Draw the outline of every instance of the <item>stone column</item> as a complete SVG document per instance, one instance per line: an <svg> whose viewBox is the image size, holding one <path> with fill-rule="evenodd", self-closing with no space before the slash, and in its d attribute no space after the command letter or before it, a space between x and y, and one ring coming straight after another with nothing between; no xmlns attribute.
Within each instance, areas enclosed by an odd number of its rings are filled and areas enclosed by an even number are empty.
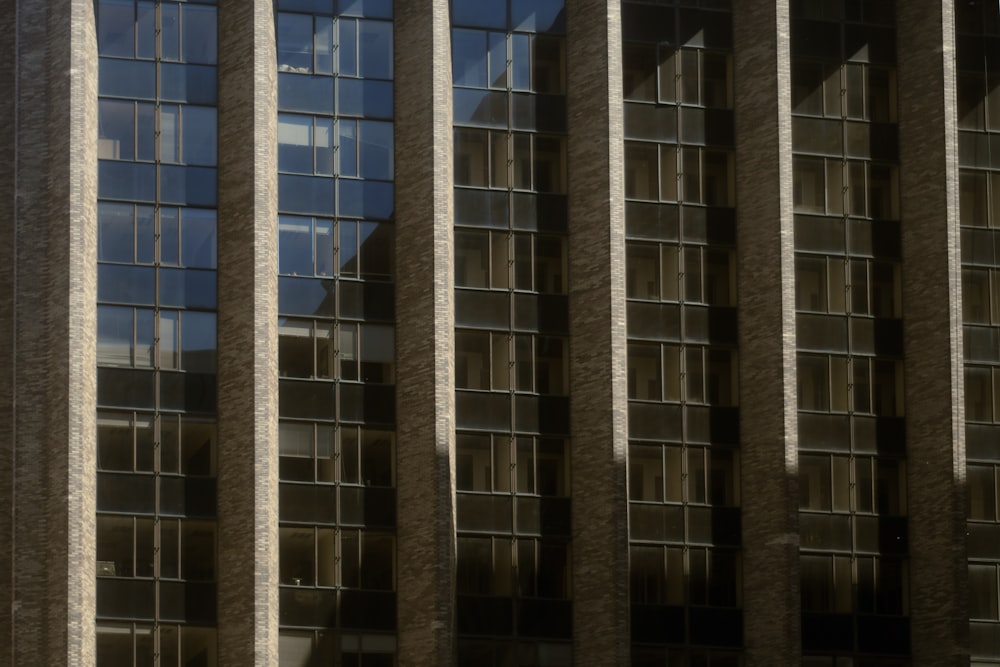
<svg viewBox="0 0 1000 667"><path fill-rule="evenodd" d="M278 661L278 536L277 205L277 79L273 6L271 0L221 0L219 4L219 71L218 334L218 540L218 654L220 666L276 665Z"/></svg>
<svg viewBox="0 0 1000 667"><path fill-rule="evenodd" d="M445 0L396 0L394 66L396 110L395 116L396 252L397 539L398 659L400 666L443 667L454 664L455 479L453 250L452 245L452 121L449 1Z"/></svg>
<svg viewBox="0 0 1000 667"><path fill-rule="evenodd" d="M736 148L737 259L741 454L745 642L747 667L799 664L801 654L798 537L797 405L794 291L794 254L792 196L791 94L789 4L762 0L738 0L733 4Z"/></svg>
<svg viewBox="0 0 1000 667"><path fill-rule="evenodd" d="M897 3L898 52L907 55L898 64L900 159L900 192L903 276L902 283L905 403L908 471L911 641L914 667L968 665L968 619L964 489L965 463L960 244L959 228L956 81L954 35L954 4L949 0Z"/></svg>
<svg viewBox="0 0 1000 667"><path fill-rule="evenodd" d="M574 665L623 666L629 665L627 489L627 406L623 92L620 2L613 0L569 0L567 7L569 226L569 266L571 433L573 555Z"/></svg>
<svg viewBox="0 0 1000 667"><path fill-rule="evenodd" d="M0 503L5 508L0 523L0 626L0 662L19 665L91 665L95 660L96 290L97 106L97 44L92 0L22 1L9 4L0 21L0 35L7 57L0 69L0 113L4 119L0 145L7 166L0 187L3 204L0 216L0 350L0 460Z"/></svg>

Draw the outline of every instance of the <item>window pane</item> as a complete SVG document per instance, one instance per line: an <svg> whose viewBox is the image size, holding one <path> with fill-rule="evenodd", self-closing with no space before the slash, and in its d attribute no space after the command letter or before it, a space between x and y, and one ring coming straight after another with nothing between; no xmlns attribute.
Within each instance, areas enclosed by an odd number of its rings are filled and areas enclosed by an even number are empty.
<svg viewBox="0 0 1000 667"><path fill-rule="evenodd" d="M216 214L215 210L195 209L189 209L181 210L181 264L188 267L205 268L216 268Z"/></svg>
<svg viewBox="0 0 1000 667"><path fill-rule="evenodd" d="M134 44L135 16L132 0L102 0L99 5L98 22L98 39L100 55L117 56L129 58L134 57Z"/></svg>
<svg viewBox="0 0 1000 667"><path fill-rule="evenodd" d="M130 101L118 101L101 99L99 103L98 116L98 155L99 159L131 160L135 159L135 103Z"/></svg>
<svg viewBox="0 0 1000 667"><path fill-rule="evenodd" d="M300 116L285 114L279 114L278 125L278 169L283 172L313 174L313 119L309 116Z"/></svg>
<svg viewBox="0 0 1000 667"><path fill-rule="evenodd" d="M278 13L277 39L278 69L282 72L294 72L307 73L311 71L312 65L312 49L313 35L312 18L306 15Z"/></svg>
<svg viewBox="0 0 1000 667"><path fill-rule="evenodd" d="M359 76L366 78L392 79L392 24L388 22L360 20L358 41L360 65Z"/></svg>
<svg viewBox="0 0 1000 667"><path fill-rule="evenodd" d="M216 134L216 109L208 107L185 106L183 110L184 115L183 138L183 154L185 163L190 164L212 166L216 164L217 143Z"/></svg>
<svg viewBox="0 0 1000 667"><path fill-rule="evenodd" d="M371 178L388 180L393 177L393 127L392 123L372 121L359 121L359 128L360 139L359 144L359 160L360 164L359 175L364 178Z"/></svg>
<svg viewBox="0 0 1000 667"><path fill-rule="evenodd" d="M134 261L134 207L130 204L114 204L101 201L98 205L98 261L105 261L130 263Z"/></svg>
<svg viewBox="0 0 1000 667"><path fill-rule="evenodd" d="M279 216L279 272L288 275L313 275L312 219L289 216Z"/></svg>
<svg viewBox="0 0 1000 667"><path fill-rule="evenodd" d="M182 55L185 62L191 63L214 64L216 60L216 9L209 7L200 7L196 5L183 5L182 11L183 48Z"/></svg>
<svg viewBox="0 0 1000 667"><path fill-rule="evenodd" d="M358 20L341 18L339 22L339 42L337 50L339 59L338 66L338 71L340 75L358 76L358 48L357 29Z"/></svg>
<svg viewBox="0 0 1000 667"><path fill-rule="evenodd" d="M133 322L134 312L132 308L125 308L102 306L98 308L98 364L132 366L133 340Z"/></svg>
<svg viewBox="0 0 1000 667"><path fill-rule="evenodd" d="M206 312L188 311L183 314L182 327L181 367L186 370L205 372L214 372L215 368L216 346L216 313Z"/></svg>
<svg viewBox="0 0 1000 667"><path fill-rule="evenodd" d="M341 176L358 176L358 130L356 121L340 119L338 120L339 144L338 155L339 159L338 172Z"/></svg>

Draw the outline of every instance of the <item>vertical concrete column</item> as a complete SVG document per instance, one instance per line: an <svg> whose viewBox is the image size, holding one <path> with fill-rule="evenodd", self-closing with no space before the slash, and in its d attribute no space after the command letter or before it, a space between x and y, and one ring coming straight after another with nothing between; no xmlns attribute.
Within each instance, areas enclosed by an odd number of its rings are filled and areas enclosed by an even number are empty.
<svg viewBox="0 0 1000 667"><path fill-rule="evenodd" d="M798 539L797 404L795 339L790 56L788 3L765 0L738 0L733 4L736 149L737 261L740 433L741 451L745 643L747 667L798 663L801 655Z"/></svg>
<svg viewBox="0 0 1000 667"><path fill-rule="evenodd" d="M17 52L17 13L12 10L0 13L0 49L9 56L0 60L0 118L8 119L0 125L0 158L8 166L6 174L0 178L0 508L0 578L0 661L13 664L15 631L13 611L14 587L14 563L13 522L16 515L14 503L15 427L15 404L14 400L16 347L15 343L16 301L15 291L15 222L18 216L16 177L17 132L18 120L16 109L17 67L21 55Z"/></svg>
<svg viewBox="0 0 1000 667"><path fill-rule="evenodd" d="M95 658L96 298L97 100L97 52L92 0L56 0L45 2L10 2L2 17L2 40L7 61L0 70L0 92L5 126L0 141L7 171L3 178L0 234L2 355L0 359L0 497L4 515L0 523L0 565L3 569L0 591L0 663L16 665L91 665Z"/></svg>
<svg viewBox="0 0 1000 667"><path fill-rule="evenodd" d="M454 454L454 306L452 228L453 208L452 115L449 0L399 0L395 3L394 52L395 105L396 259L397 532L398 658L400 666L443 667L454 664L455 469Z"/></svg>
<svg viewBox="0 0 1000 667"><path fill-rule="evenodd" d="M628 621L627 404L623 93L620 1L612 0L568 0L567 7L569 230L571 453L574 665L625 666L629 662L629 625Z"/></svg>
<svg viewBox="0 0 1000 667"><path fill-rule="evenodd" d="M218 657L221 666L276 665L278 661L278 536L277 207L277 79L273 6L271 0L220 0L219 5L219 72L218 333L218 539Z"/></svg>
<svg viewBox="0 0 1000 667"><path fill-rule="evenodd" d="M903 263L902 292L905 364L904 371L908 477L911 635L914 667L968 664L967 564L965 554L965 463L960 244L959 230L956 80L954 38L954 7L951 0L896 3L898 51L907 55L898 64L901 226Z"/></svg>

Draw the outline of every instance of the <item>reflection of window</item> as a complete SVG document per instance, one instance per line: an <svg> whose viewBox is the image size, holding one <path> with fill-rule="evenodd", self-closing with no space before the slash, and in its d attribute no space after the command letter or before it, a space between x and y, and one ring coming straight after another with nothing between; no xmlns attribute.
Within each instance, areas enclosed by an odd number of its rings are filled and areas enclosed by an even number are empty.
<svg viewBox="0 0 1000 667"><path fill-rule="evenodd" d="M369 590L395 590L395 539L393 535L366 530L281 526L279 530L280 579L282 584L292 586L359 588Z"/></svg>
<svg viewBox="0 0 1000 667"><path fill-rule="evenodd" d="M453 79L455 85L506 90L508 81L513 90L528 90L540 93L565 94L565 67L564 40L560 38L520 33L490 32L480 30L454 29L452 35L452 49Z"/></svg>
<svg viewBox="0 0 1000 667"><path fill-rule="evenodd" d="M739 506L739 460L737 451L720 446L704 447L642 444L636 443L629 446L629 499L633 501L678 503L709 504L719 506Z"/></svg>
<svg viewBox="0 0 1000 667"><path fill-rule="evenodd" d="M139 624L119 624L99 622L96 629L97 664L127 667L134 665L138 666L154 664L154 634L158 636L160 665L212 665L208 658L215 655L216 631L212 628L158 623L156 628Z"/></svg>
<svg viewBox="0 0 1000 667"><path fill-rule="evenodd" d="M829 256L815 256L800 254L796 256L795 272L796 284L796 309L803 312L840 313L887 318L899 317L900 297L899 266L897 262Z"/></svg>
<svg viewBox="0 0 1000 667"><path fill-rule="evenodd" d="M734 607L740 604L741 573L738 555L726 550L671 547L632 544L630 548L630 599L633 604L654 604L677 605L689 604Z"/></svg>
<svg viewBox="0 0 1000 667"><path fill-rule="evenodd" d="M968 517L972 520L983 521L998 521L998 489L1000 485L999 469L996 465L970 463L967 468L969 499Z"/></svg>
<svg viewBox="0 0 1000 667"><path fill-rule="evenodd" d="M623 50L623 74L625 99L650 102L690 104L713 108L730 108L732 104L731 60L727 54L695 49L676 49L665 45L658 47L641 44L627 44Z"/></svg>
<svg viewBox="0 0 1000 667"><path fill-rule="evenodd" d="M695 246L682 246L675 244L652 244L631 242L626 245L627 261L627 290L629 298L649 300L676 301L726 306L734 305L735 289L734 253L730 250Z"/></svg>
<svg viewBox="0 0 1000 667"><path fill-rule="evenodd" d="M455 129L455 185L507 189L510 183L514 189L541 192L566 193L566 157L565 139L558 136L469 129Z"/></svg>
<svg viewBox="0 0 1000 667"><path fill-rule="evenodd" d="M811 453L799 455L800 509L844 513L874 513L893 516L906 515L906 503L905 462L896 459L861 456L854 457Z"/></svg>
<svg viewBox="0 0 1000 667"><path fill-rule="evenodd" d="M563 337L537 336L499 332L457 331L456 336L456 387L466 389L495 390L506 391L512 389L519 391L553 395L564 395L568 390L568 347Z"/></svg>
<svg viewBox="0 0 1000 667"><path fill-rule="evenodd" d="M460 595L535 597L560 599L568 597L570 564L569 545L565 541L525 538L458 537L458 555L457 588Z"/></svg>
<svg viewBox="0 0 1000 667"><path fill-rule="evenodd" d="M508 435L479 435L459 433L456 449L456 482L458 491L469 491L554 496L564 496L568 494L568 471L564 440L557 438L535 438L527 436L512 437Z"/></svg>
<svg viewBox="0 0 1000 667"><path fill-rule="evenodd" d="M100 55L130 58L151 59L159 55L163 60L205 64L216 63L217 37L216 8L172 2L139 2L137 6L130 0L102 0L98 4L98 46Z"/></svg>
<svg viewBox="0 0 1000 667"><path fill-rule="evenodd" d="M998 588L998 570L996 564L969 564L969 572L970 618L996 621L1000 620L1000 588Z"/></svg>
<svg viewBox="0 0 1000 667"><path fill-rule="evenodd" d="M193 581L212 581L215 577L216 528L214 522L189 519L172 519L160 518L155 522L151 519L99 514L97 518L97 556L99 576L126 577L152 577L155 570L160 578ZM160 545L154 550L154 541Z"/></svg>
<svg viewBox="0 0 1000 667"><path fill-rule="evenodd" d="M899 416L903 415L902 370L900 362L864 357L853 357L800 354L798 358L798 406L800 410L827 412L849 412L887 416Z"/></svg>
<svg viewBox="0 0 1000 667"><path fill-rule="evenodd" d="M185 415L161 414L156 418L151 414L103 411L98 413L97 426L97 447L98 469L104 471L180 473L187 475L212 475L215 470L215 445L216 433L214 423L203 418L192 418Z"/></svg>
<svg viewBox="0 0 1000 667"><path fill-rule="evenodd" d="M393 128L391 123L381 121L348 119L294 114L279 114L278 127L278 168L280 172L312 175L331 176L335 175L387 180L393 177Z"/></svg>
<svg viewBox="0 0 1000 667"><path fill-rule="evenodd" d="M965 365L965 399L966 419L970 421L990 423L1000 421L1000 368L993 368L982 366Z"/></svg>
<svg viewBox="0 0 1000 667"><path fill-rule="evenodd" d="M283 318L279 323L279 373L284 377L297 377L323 379L336 379L391 384L394 379L394 366L395 356L393 327L386 325L364 324L344 322L337 323Z"/></svg>
<svg viewBox="0 0 1000 667"><path fill-rule="evenodd" d="M216 355L216 314L211 312L159 310L126 307L98 306L98 364L104 365L163 368L207 372L214 372Z"/></svg>
<svg viewBox="0 0 1000 667"><path fill-rule="evenodd" d="M792 99L793 113L834 118L847 118L877 122L895 122L895 70L854 62L838 64L812 62L799 60L792 66Z"/></svg>
<svg viewBox="0 0 1000 667"><path fill-rule="evenodd" d="M283 275L329 277L389 278L392 273L392 256L393 228L391 224L351 220L340 220L283 215L278 219L279 273Z"/></svg>
<svg viewBox="0 0 1000 667"><path fill-rule="evenodd" d="M898 218L898 181L897 170L894 165L878 164L854 160L795 157L793 161L793 199L796 212L842 215L891 220Z"/></svg>
<svg viewBox="0 0 1000 667"><path fill-rule="evenodd" d="M638 400L695 403L727 406L735 404L737 399L737 365L735 361L735 351L724 348L646 343L629 343L628 348L628 382L629 398Z"/></svg>
<svg viewBox="0 0 1000 667"><path fill-rule="evenodd" d="M173 265L189 268L216 268L216 211L184 207L159 207L157 216L153 207L122 203L98 202L98 260L102 262Z"/></svg>
<svg viewBox="0 0 1000 667"><path fill-rule="evenodd" d="M986 227L1000 227L1000 172L990 172L966 170L961 170L959 175L960 207L961 224L965 226Z"/></svg>
<svg viewBox="0 0 1000 667"><path fill-rule="evenodd" d="M340 17L313 16L280 12L277 18L278 71L283 73L320 74L382 79L392 79L392 22Z"/></svg>
<svg viewBox="0 0 1000 667"><path fill-rule="evenodd" d="M395 477L395 442L393 432L373 428L343 425L335 429L333 424L283 421L279 425L279 478L289 481L311 481L385 487L393 486Z"/></svg>
<svg viewBox="0 0 1000 667"><path fill-rule="evenodd" d="M729 152L692 147L684 147L646 142L627 141L625 147L625 192L627 198L656 201L676 201L713 206L732 206L734 185L732 170L732 156Z"/></svg>

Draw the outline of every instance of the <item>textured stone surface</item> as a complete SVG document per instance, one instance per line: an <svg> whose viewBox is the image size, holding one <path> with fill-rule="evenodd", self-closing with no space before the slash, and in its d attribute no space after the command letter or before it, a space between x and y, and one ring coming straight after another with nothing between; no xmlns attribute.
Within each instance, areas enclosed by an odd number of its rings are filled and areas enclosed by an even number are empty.
<svg viewBox="0 0 1000 667"><path fill-rule="evenodd" d="M94 663L95 567L95 462L97 63L93 3L89 0L9 3L1 23L8 58L0 72L4 125L2 146L8 167L3 182L0 324L4 331L0 371L5 377L0 394L0 492L5 515L0 525L2 575L0 663L19 665L85 665Z"/></svg>
<svg viewBox="0 0 1000 667"><path fill-rule="evenodd" d="M574 665L625 666L629 664L627 496L626 491L627 419L625 270L623 85L621 75L621 4L614 0L571 0L567 2L569 228L570 357L574 640Z"/></svg>
<svg viewBox="0 0 1000 667"><path fill-rule="evenodd" d="M454 603L455 525L454 506L454 337L452 215L452 118L449 13L447 0L397 0L395 7L395 39L396 319L397 464L398 660L400 666L444 667L454 663Z"/></svg>
<svg viewBox="0 0 1000 667"><path fill-rule="evenodd" d="M271 0L222 0L219 4L219 74L218 343L219 347L218 404L219 436L218 471L219 560L218 651L220 666L276 665L278 653L278 547L277 212L277 79L273 11Z"/></svg>
<svg viewBox="0 0 1000 667"><path fill-rule="evenodd" d="M964 491L965 463L957 149L953 2L943 0L939 2L897 3L899 53L905 54L898 63L901 216L902 220L905 412L907 439L912 654L914 667L968 664L967 566L965 556L965 512Z"/></svg>
<svg viewBox="0 0 1000 667"><path fill-rule="evenodd" d="M737 274L739 340L740 428L742 471L744 607L746 667L798 664L801 650L799 610L797 447L794 305L794 265L790 107L790 67L788 3L748 0L733 3L736 140Z"/></svg>
<svg viewBox="0 0 1000 667"><path fill-rule="evenodd" d="M16 352L15 343L16 302L14 290L15 280L15 222L18 210L15 195L16 190L14 172L16 149L16 56L0 58L0 117L7 120L0 124L0 157L8 167L0 181L0 379L0 483L0 562L0 663L13 664L14 646L13 601L14 592L13 569L14 545L13 539L14 501L15 485L14 481L15 401L14 381ZM16 14L12 11L0 12L0 51L7 54L16 54Z"/></svg>

